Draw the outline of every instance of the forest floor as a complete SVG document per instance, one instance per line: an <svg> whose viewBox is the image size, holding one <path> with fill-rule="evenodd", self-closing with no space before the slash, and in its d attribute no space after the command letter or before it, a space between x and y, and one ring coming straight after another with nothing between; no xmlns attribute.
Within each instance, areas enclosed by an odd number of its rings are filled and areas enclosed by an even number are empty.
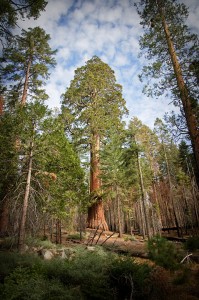
<svg viewBox="0 0 199 300"><path fill-rule="evenodd" d="M81 243L92 250L92 246L101 245L112 252L116 252L122 254L129 255L133 258L136 263L141 264L146 263L151 266L155 266L155 263L148 258L146 243L147 240L144 240L142 236L138 235L129 236L124 234L122 237L118 237L118 233L108 232L104 232L98 231L97 234L95 230L87 229L87 238L81 241L73 239L63 237L63 244L69 246ZM166 299L173 300L199 300L199 253L197 250L193 255L196 259L192 260L190 255L190 260L185 263L182 270L172 271L166 271L168 276L172 291ZM176 239L174 242L176 247L185 257L188 253L184 250L183 243L179 241L175 233L170 233L169 237ZM166 237L168 235L165 232L164 236ZM155 299L159 300L160 298Z"/></svg>
<svg viewBox="0 0 199 300"><path fill-rule="evenodd" d="M109 231L104 231L92 229L86 229L86 236L80 241L79 239L71 238L67 233L63 233L62 237L62 241L63 245L80 243L89 246L101 245L107 248L111 251L125 254L129 254L134 257L147 258L147 248L146 244L148 239L143 239L142 235L136 235L123 234L121 238L119 235L120 234ZM169 237L176 239L175 244L177 248L181 248L182 244L175 233L171 233L173 234L169 234ZM163 236L168 237L168 234L163 234Z"/></svg>
<svg viewBox="0 0 199 300"><path fill-rule="evenodd" d="M77 245L82 245L90 251L94 251L95 246L102 246L109 250L109 251L124 255L130 256L137 264L148 264L151 266L156 266L154 262L148 258L147 244L147 240L144 240L142 236L138 235L130 235L124 234L119 238L118 233L110 232L105 232L88 229L84 233L81 241L77 233L71 234L64 231L62 233L62 247L71 248L79 246ZM170 289L169 296L165 298L159 295L154 300L164 299L173 300L199 300L199 251L195 251L188 262L187 259L180 269L173 271L166 270L160 267L160 274L157 281L157 289L168 280ZM177 249L182 253L182 258L189 254L185 251L183 243L179 241L173 241ZM176 233L170 233L168 237L177 238ZM167 232L163 235L166 236Z"/></svg>

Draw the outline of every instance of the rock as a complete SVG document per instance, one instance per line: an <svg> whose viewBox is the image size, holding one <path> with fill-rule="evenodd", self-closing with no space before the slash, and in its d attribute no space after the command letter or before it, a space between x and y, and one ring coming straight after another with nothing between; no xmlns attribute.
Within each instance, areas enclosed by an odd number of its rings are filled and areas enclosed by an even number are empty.
<svg viewBox="0 0 199 300"><path fill-rule="evenodd" d="M29 249L29 246L28 245L24 245L24 250L26 253Z"/></svg>
<svg viewBox="0 0 199 300"><path fill-rule="evenodd" d="M67 259L68 258L64 250L62 250L61 255L62 260L63 259Z"/></svg>
<svg viewBox="0 0 199 300"><path fill-rule="evenodd" d="M93 246L87 246L86 248L87 250L92 252L95 251L95 247Z"/></svg>
<svg viewBox="0 0 199 300"><path fill-rule="evenodd" d="M46 260L50 260L54 257L53 253L49 250L43 250L42 253L43 259Z"/></svg>

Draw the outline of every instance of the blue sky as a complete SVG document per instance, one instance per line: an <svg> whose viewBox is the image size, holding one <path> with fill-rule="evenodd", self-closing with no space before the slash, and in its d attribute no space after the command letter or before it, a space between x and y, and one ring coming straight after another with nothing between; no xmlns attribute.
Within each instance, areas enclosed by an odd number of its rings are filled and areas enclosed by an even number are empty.
<svg viewBox="0 0 199 300"><path fill-rule="evenodd" d="M29 27L41 26L51 37L51 47L58 50L56 57L57 65L51 72L51 76L46 86L46 91L50 97L48 102L49 108L60 107L60 97L69 85L74 76L74 70L83 65L95 55L99 56L102 60L110 66L115 72L117 82L123 86L123 94L129 113L128 120L135 116L139 118L142 122L152 128L156 117L162 118L165 113L175 108L170 104L171 100L163 97L159 99L152 99L145 96L142 92L143 85L139 81L138 76L144 63L143 57L138 58L139 50L139 37L143 33L139 17L134 6L135 0L49 0L45 12L43 12L38 20L27 20L19 25L26 29ZM180 0L189 7L190 15L188 21L188 25L193 29L195 33L199 34L199 0Z"/></svg>

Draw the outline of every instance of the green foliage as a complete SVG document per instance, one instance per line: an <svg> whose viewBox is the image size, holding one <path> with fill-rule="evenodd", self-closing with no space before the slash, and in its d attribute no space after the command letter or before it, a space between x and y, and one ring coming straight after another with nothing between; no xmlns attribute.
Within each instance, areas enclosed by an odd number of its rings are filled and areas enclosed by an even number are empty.
<svg viewBox="0 0 199 300"><path fill-rule="evenodd" d="M17 246L17 237L9 236L8 237L4 237L4 238L1 243L0 245L0 249L8 250L15 249Z"/></svg>
<svg viewBox="0 0 199 300"><path fill-rule="evenodd" d="M96 247L96 251L92 252L86 250L82 247L76 247L75 256L71 261L58 258L48 261L43 261L38 257L31 255L20 255L17 253L0 253L0 297L5 300L16 299L16 300L23 299L43 300L48 299L101 299L120 300L129 299L132 293L134 299L142 299L141 296L147 296L150 290L148 284L146 289L147 278L150 274L151 268L147 265L137 265L131 258L125 257L120 257L106 252L100 247Z"/></svg>
<svg viewBox="0 0 199 300"><path fill-rule="evenodd" d="M40 247L47 249L51 249L55 248L55 244L54 244L49 240L45 239L45 240L37 238L29 237L27 237L25 241L25 244L29 246Z"/></svg>
<svg viewBox="0 0 199 300"><path fill-rule="evenodd" d="M40 270L42 262L40 258L34 255L20 255L16 252L1 252L0 255L0 272L1 282L3 282L4 278L8 276L10 274L17 268L30 268Z"/></svg>
<svg viewBox="0 0 199 300"><path fill-rule="evenodd" d="M68 122L68 117L69 111L71 116L69 127L73 137L76 141L77 145L81 145L88 150L89 143L93 143L92 136L95 133L99 134L101 138L107 135L107 130L114 126L118 128L120 127L122 117L127 111L125 105L125 101L122 96L122 89L121 85L117 84L114 72L107 64L103 62L95 55L93 58L87 61L86 65L79 68L75 71L75 76L65 94L63 95L62 108L63 118L66 113L66 122Z"/></svg>
<svg viewBox="0 0 199 300"><path fill-rule="evenodd" d="M13 39L12 44L3 48L3 52L2 54L4 62L2 69L2 75L3 83L8 90L5 94L11 106L18 102L22 101L22 95L24 91L24 87L27 90L29 99L46 100L48 97L43 88L45 81L49 76L49 69L56 64L54 57L56 51L51 50L49 43L50 37L40 26L26 30L22 30L21 36L17 36ZM26 96L23 102L23 105L26 101ZM26 80L28 76L28 81Z"/></svg>
<svg viewBox="0 0 199 300"><path fill-rule="evenodd" d="M139 265L134 262L133 259L128 257L124 258L117 258L112 262L110 272L110 284L113 289L114 293L117 295L117 299L131 299L130 295L132 294L135 297L145 297L145 286L147 283L147 279L149 276L151 269L147 264L143 264Z"/></svg>
<svg viewBox="0 0 199 300"><path fill-rule="evenodd" d="M178 261L178 256L177 251L172 243L168 241L164 238L158 235L148 240L147 245L148 250L150 259L154 261L157 265L161 266L167 269L175 269L179 266Z"/></svg>
<svg viewBox="0 0 199 300"><path fill-rule="evenodd" d="M16 180L17 176L17 152L14 143L15 135L17 134L18 122L18 121L15 114L12 114L4 113L0 120L0 124L1 128L0 133L0 175L1 179L0 184L0 197L1 201L6 195L9 191L11 187Z"/></svg>
<svg viewBox="0 0 199 300"><path fill-rule="evenodd" d="M186 268L188 267L184 267L180 269L176 274L174 280L173 278L173 283L177 285L181 285L187 283L189 280L191 274L190 269Z"/></svg>
<svg viewBox="0 0 199 300"><path fill-rule="evenodd" d="M191 236L193 237L189 237L185 243L185 249L190 250L188 251L193 251L199 249L199 236Z"/></svg>
<svg viewBox="0 0 199 300"><path fill-rule="evenodd" d="M10 40L10 39L12 35L12 29L14 29L17 25L18 27L18 19L22 19L25 20L25 18L29 18L34 17L32 18L37 19L39 16L41 11L44 11L48 1L40 0L31 1L33 0L10 1L6 0L1 0L0 21L0 36Z"/></svg>
<svg viewBox="0 0 199 300"><path fill-rule="evenodd" d="M74 260L69 266L68 270L70 277L70 282L76 285L81 285L81 289L88 299L110 299L110 293L108 283L108 276L107 272L110 264L110 261L107 256L103 255L99 255L95 252L89 252L83 251L76 255L78 256Z"/></svg>
<svg viewBox="0 0 199 300"><path fill-rule="evenodd" d="M67 235L67 239L69 239L80 240L81 236L80 238L80 233L72 233L74 234L69 234Z"/></svg>
<svg viewBox="0 0 199 300"><path fill-rule="evenodd" d="M196 95L193 98L197 99L198 91L197 83L198 57L198 38L196 34L191 33L191 32L186 24L186 20L189 14L188 8L185 4L170 0L166 0L161 2L152 2L145 0L141 0L136 5L138 13L141 19L141 24L144 29L144 33L140 40L140 45L143 55L147 55L148 61L147 59L148 65L144 67L141 78L146 77L150 79L146 85L148 92L156 96L165 93L166 89L172 91L173 97L175 99L179 99L179 93L177 89L177 83L172 65L172 61L169 57L175 53L169 53L167 41L162 20L165 19L169 24L169 29L175 49L180 62L181 62L181 69L183 74L186 78L186 85L188 85L192 95ZM174 103L179 106L179 100Z"/></svg>
<svg viewBox="0 0 199 300"><path fill-rule="evenodd" d="M39 172L36 173L36 177L41 183L46 192L46 196L47 200L44 204L43 209L44 213L49 213L61 219L65 219L67 217L72 222L73 211L75 206L81 204L83 208L85 205L86 186L84 182L84 172L80 164L80 159L75 151L72 143L66 138L63 121L59 116L57 117L50 116L50 117L46 119L42 126L43 134L39 136L37 148L38 148L37 160Z"/></svg>
<svg viewBox="0 0 199 300"><path fill-rule="evenodd" d="M53 116L50 110L42 103L38 101L31 103L27 103L23 106L18 106L15 110L12 115L5 113L2 118L3 129L0 135L0 159L0 174L3 179L0 184L0 195L2 200L6 195L9 199L8 204L11 224L20 224L21 204L25 191L30 143L34 138L33 160L31 178L30 182L31 186L29 198L28 215L26 226L27 230L31 230L31 233L39 231L42 224L41 219L45 216L46 220L50 217L57 217L62 220L67 218L71 224L75 208L81 202L84 207L84 201L86 188L84 182L84 172L80 165L80 161L77 154L74 150L73 146L68 140L65 135L63 122L59 117ZM21 142L17 150L16 147L16 138ZM15 210L12 209L14 203Z"/></svg>
<svg viewBox="0 0 199 300"><path fill-rule="evenodd" d="M3 299L8 300L13 299L25 299L37 300L52 299L57 299L61 300L68 299L74 299L77 297L81 299L81 295L78 290L79 289L73 290L69 288L65 287L58 279L53 279L49 280L42 276L35 273L29 272L29 269L23 268L17 268L11 275L6 278L4 285Z"/></svg>

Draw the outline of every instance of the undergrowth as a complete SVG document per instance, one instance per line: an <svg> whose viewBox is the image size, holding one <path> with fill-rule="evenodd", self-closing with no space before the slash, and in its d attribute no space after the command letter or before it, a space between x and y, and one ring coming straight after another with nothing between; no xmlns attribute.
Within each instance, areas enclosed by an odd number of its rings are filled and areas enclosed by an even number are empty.
<svg viewBox="0 0 199 300"><path fill-rule="evenodd" d="M115 300L134 299L151 299L150 297L153 285L153 281L148 280L153 269L146 264L137 264L132 258L120 256L107 252L98 246L93 253L80 246L76 248L75 257L71 260L55 258L50 261L46 261L35 255L26 254L22 255L12 252L4 252L0 253L0 298L6 300L21 300L25 299L38 300L54 299L59 300L66 299L83 300L98 299Z"/></svg>
<svg viewBox="0 0 199 300"><path fill-rule="evenodd" d="M149 256L149 258L153 261L158 265L163 267L167 269L174 270L178 268L179 268L179 264L180 260L179 254L176 249L176 248L173 244L173 243L158 235L148 240L147 245Z"/></svg>
<svg viewBox="0 0 199 300"><path fill-rule="evenodd" d="M191 236L193 237L189 237L186 242L185 245L185 249L190 251L194 251L199 249L199 236Z"/></svg>

